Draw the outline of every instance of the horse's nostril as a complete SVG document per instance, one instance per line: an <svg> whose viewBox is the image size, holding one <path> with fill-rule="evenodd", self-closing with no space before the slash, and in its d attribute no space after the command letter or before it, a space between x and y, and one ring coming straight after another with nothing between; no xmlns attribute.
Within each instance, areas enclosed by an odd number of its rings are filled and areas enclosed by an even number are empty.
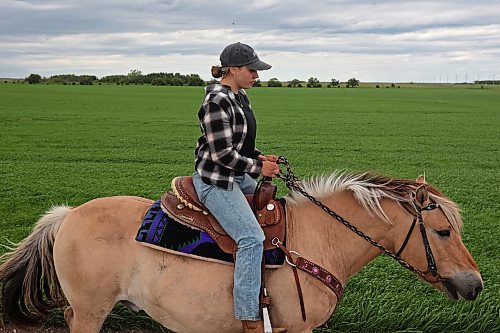
<svg viewBox="0 0 500 333"><path fill-rule="evenodd" d="M482 285L478 285L474 290L475 294L477 295L483 290L483 286Z"/></svg>
<svg viewBox="0 0 500 333"><path fill-rule="evenodd" d="M479 293L483 290L483 286L482 285L478 285L474 290L468 293L466 299L471 300L472 300L476 299Z"/></svg>

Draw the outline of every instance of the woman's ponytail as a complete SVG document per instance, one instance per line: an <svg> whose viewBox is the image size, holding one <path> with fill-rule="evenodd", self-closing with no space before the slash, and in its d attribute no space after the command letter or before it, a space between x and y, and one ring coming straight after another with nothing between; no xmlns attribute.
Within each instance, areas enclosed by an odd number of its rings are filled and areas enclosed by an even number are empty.
<svg viewBox="0 0 500 333"><path fill-rule="evenodd" d="M228 69L227 67L217 66L212 66L211 71L212 76L215 78L220 78L224 76L228 71Z"/></svg>
<svg viewBox="0 0 500 333"><path fill-rule="evenodd" d="M212 66L211 71L212 76L215 78L221 78L222 76L222 67L220 66Z"/></svg>

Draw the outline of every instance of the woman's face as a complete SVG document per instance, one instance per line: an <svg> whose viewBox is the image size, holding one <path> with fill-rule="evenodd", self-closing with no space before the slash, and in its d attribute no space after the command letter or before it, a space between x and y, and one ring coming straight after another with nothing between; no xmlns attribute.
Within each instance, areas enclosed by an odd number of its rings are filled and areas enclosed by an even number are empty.
<svg viewBox="0 0 500 333"><path fill-rule="evenodd" d="M241 88L247 89L253 86L254 83L257 78L259 78L258 72L245 66L241 67L234 67L233 73L236 84Z"/></svg>

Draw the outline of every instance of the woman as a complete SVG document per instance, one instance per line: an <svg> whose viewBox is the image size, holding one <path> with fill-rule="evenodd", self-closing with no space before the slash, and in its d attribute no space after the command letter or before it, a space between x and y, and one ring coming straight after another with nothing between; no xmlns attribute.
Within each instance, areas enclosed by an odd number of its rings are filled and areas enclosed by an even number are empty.
<svg viewBox="0 0 500 333"><path fill-rule="evenodd" d="M242 320L243 332L263 332L263 322L260 316L259 299L264 234L243 194L253 193L256 186L255 178L260 174L273 178L280 170L276 163L277 155L263 155L255 148L256 122L247 96L244 89L250 88L258 77L258 70L269 70L271 66L259 60L254 50L246 44L234 43L226 47L220 55L221 66L212 66L212 75L216 78L222 77L220 83L211 85L206 88L206 95L198 114L201 133L195 152L196 157L193 178L194 185L200 200L217 219L228 235L234 239L238 246L236 254L234 277L234 306L236 319ZM283 329L273 329L273 332L287 332Z"/></svg>

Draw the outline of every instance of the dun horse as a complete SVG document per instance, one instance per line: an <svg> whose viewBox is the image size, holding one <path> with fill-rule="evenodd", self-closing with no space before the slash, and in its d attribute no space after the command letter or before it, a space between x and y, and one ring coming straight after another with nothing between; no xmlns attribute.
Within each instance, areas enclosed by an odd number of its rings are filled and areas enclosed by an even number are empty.
<svg viewBox="0 0 500 333"><path fill-rule="evenodd" d="M121 302L134 311L142 309L154 319L175 332L240 332L240 323L234 319L232 294L233 266L159 251L140 245L134 238L141 220L153 201L137 197L119 196L96 199L74 208L63 206L54 207L41 218L30 235L3 257L4 262L0 267L3 311L11 320L23 322L38 319L54 307L69 304L65 311L65 318L72 332L99 332L102 324L117 302ZM423 208L433 204L437 209L421 210L429 244L435 259L439 279L425 279L453 300L461 298L473 301L484 287L477 265L460 239L461 219L457 205L430 185L423 185L422 179L416 181L395 179L367 174L335 174L302 182L304 189L394 254L406 242L400 258L423 272L428 272L428 258L421 233L415 232L405 241L416 212L412 196L417 194L415 202ZM345 285L346 281L382 252L339 223L300 194L293 191L287 197L287 247L331 272ZM265 276L268 292L272 299L270 316L274 325L288 328L290 332L310 332L330 318L338 301L336 295L326 286L312 276L299 272L307 317L306 322L302 319L291 267L285 264L281 268L266 270Z"/></svg>

